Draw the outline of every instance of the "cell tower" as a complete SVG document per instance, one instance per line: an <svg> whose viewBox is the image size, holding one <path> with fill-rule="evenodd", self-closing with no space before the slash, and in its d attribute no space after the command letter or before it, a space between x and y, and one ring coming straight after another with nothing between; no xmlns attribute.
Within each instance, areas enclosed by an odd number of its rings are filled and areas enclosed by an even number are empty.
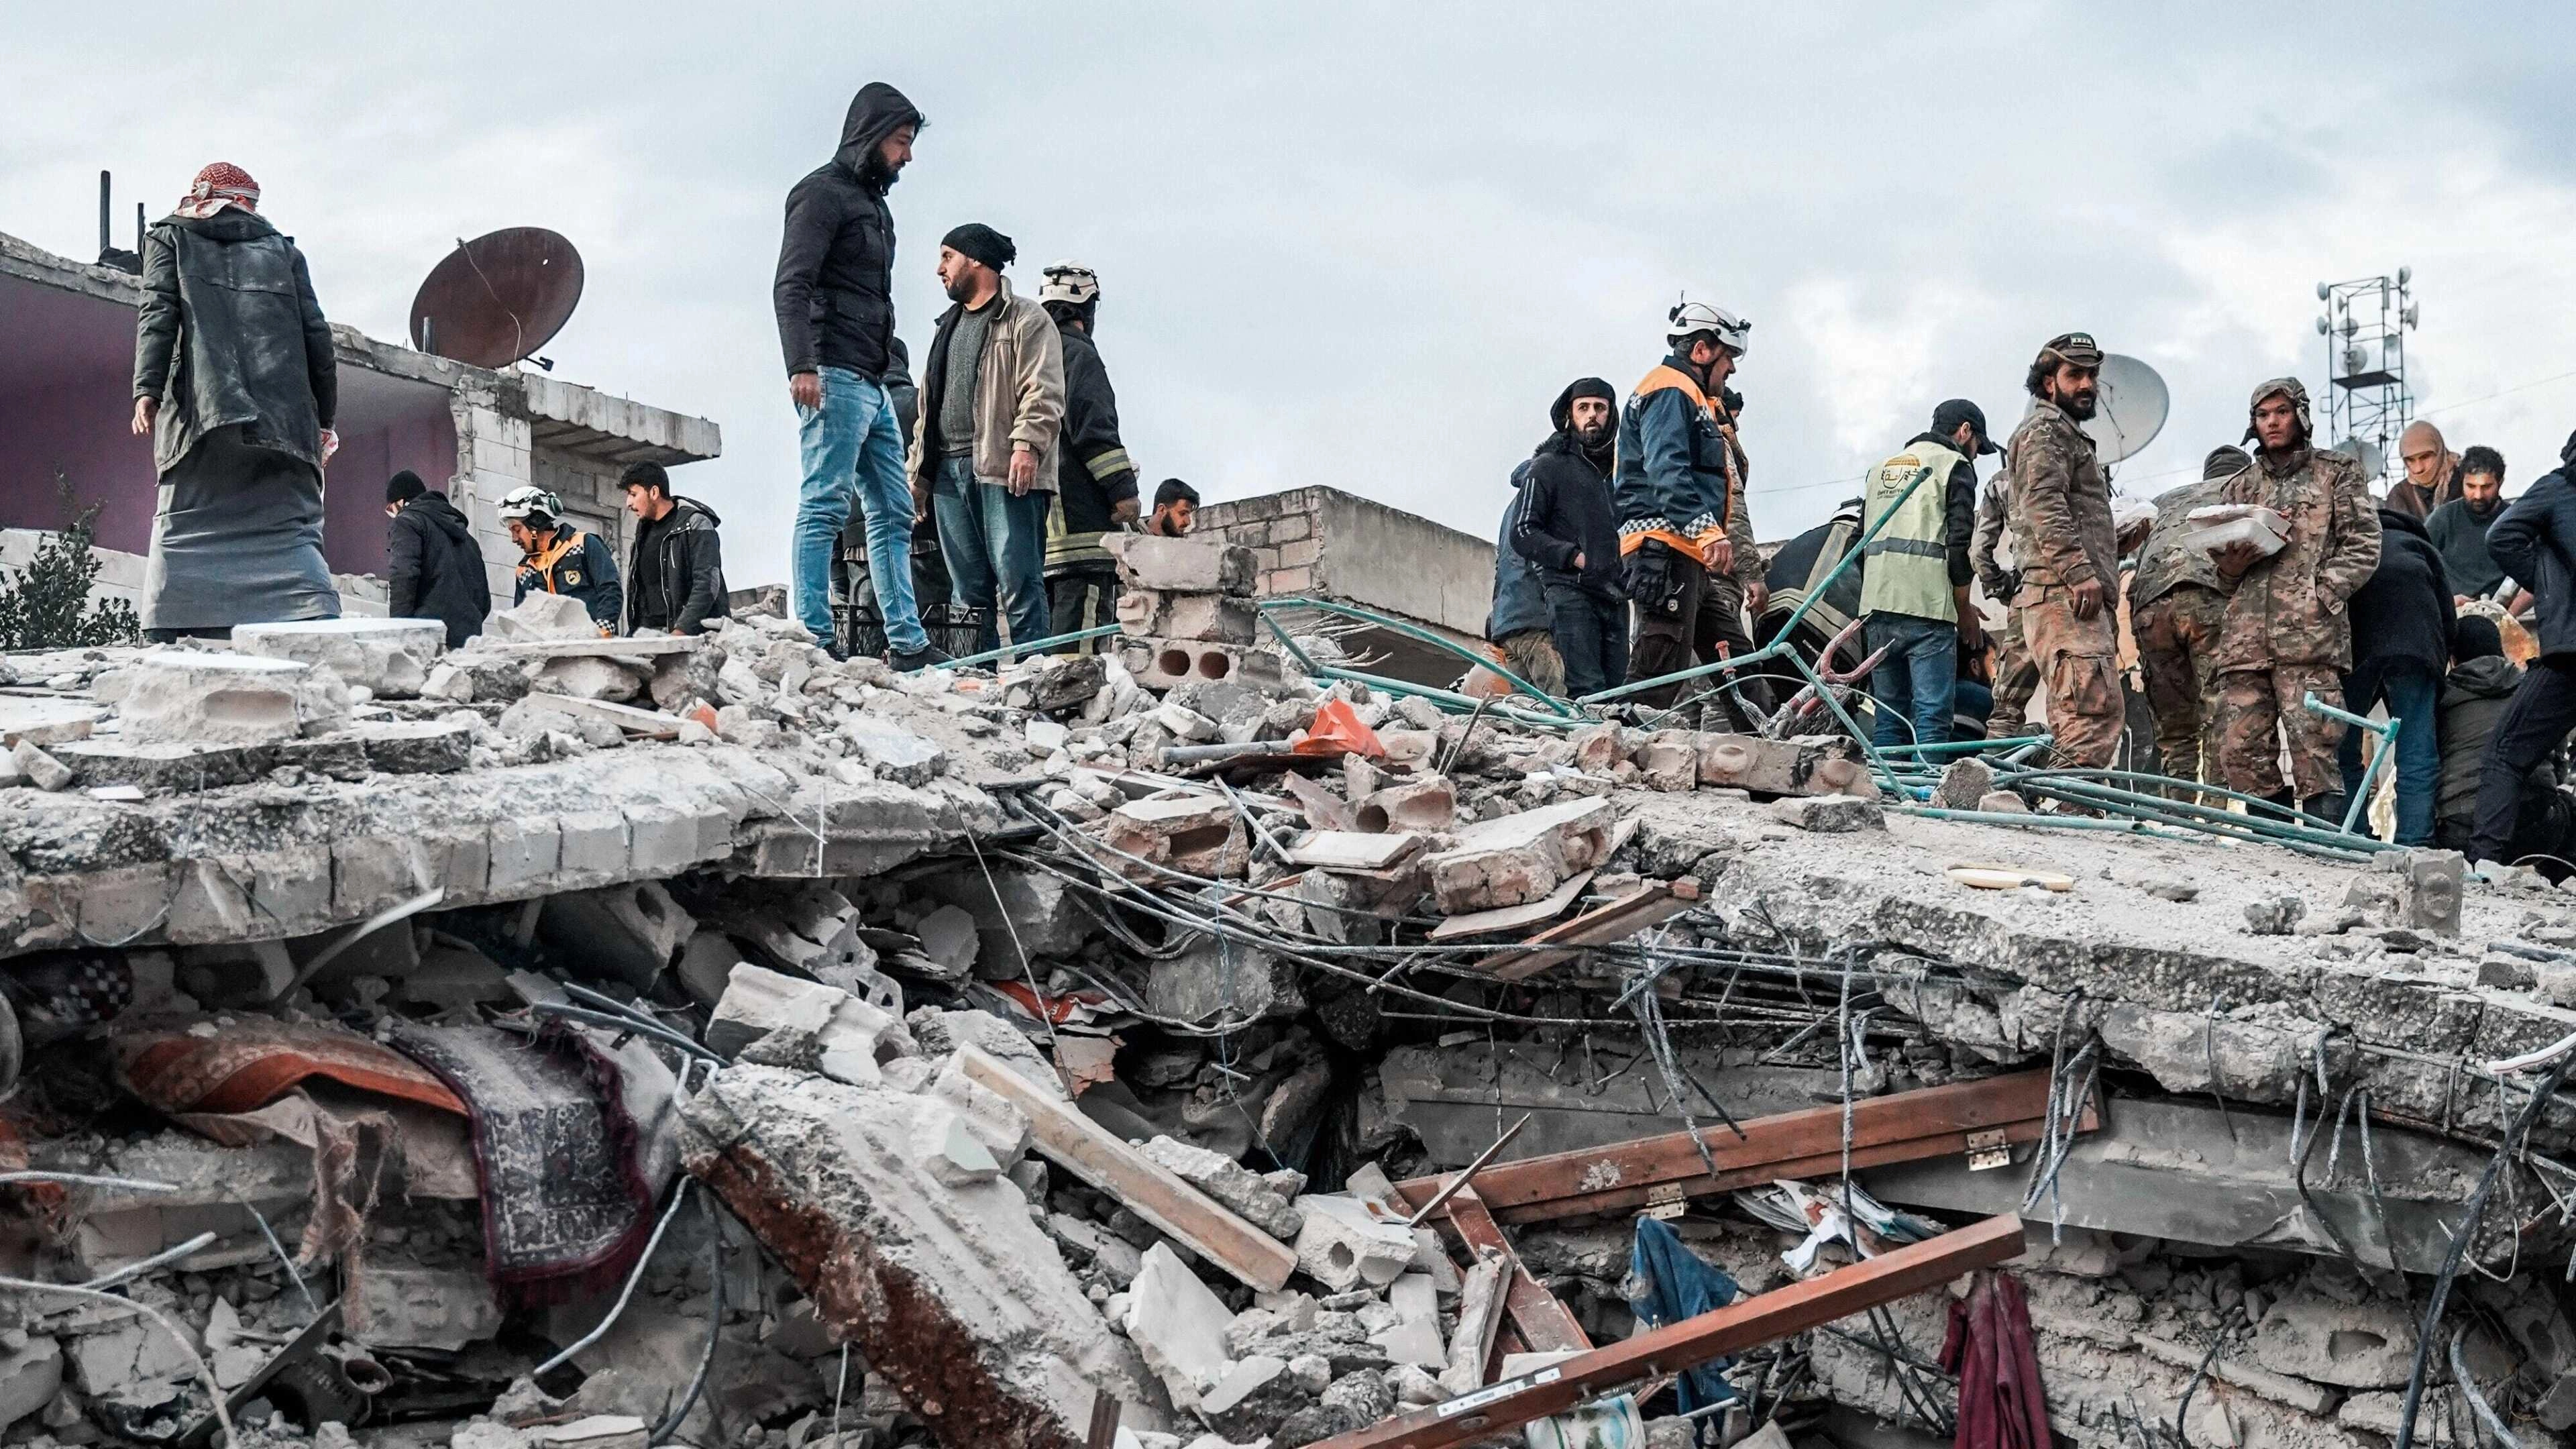
<svg viewBox="0 0 2576 1449"><path fill-rule="evenodd" d="M2374 482L2387 473L2398 452L2398 439L2412 418L2412 396L2406 380L2404 333L2416 329L2418 310L2410 292L2411 268L2402 265L2393 275L2316 285L2316 295L2326 308L2314 324L2326 343L2328 388L2326 436L2334 447L2357 458L2367 478Z"/></svg>

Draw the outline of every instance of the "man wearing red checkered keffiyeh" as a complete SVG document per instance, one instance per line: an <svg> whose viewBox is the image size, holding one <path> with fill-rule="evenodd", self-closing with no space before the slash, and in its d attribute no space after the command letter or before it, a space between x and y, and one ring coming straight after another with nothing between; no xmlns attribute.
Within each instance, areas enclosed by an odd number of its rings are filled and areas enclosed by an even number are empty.
<svg viewBox="0 0 2576 1449"><path fill-rule="evenodd" d="M197 173L188 192L174 208L175 215L199 219L209 218L226 207L237 207L246 212L256 212L260 191L258 184L246 171L228 162L216 162L206 166Z"/></svg>

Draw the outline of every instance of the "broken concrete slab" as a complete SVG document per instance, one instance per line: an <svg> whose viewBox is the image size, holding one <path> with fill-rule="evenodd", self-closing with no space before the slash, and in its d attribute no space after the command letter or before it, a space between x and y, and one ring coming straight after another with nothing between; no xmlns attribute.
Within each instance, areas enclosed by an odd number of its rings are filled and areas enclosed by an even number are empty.
<svg viewBox="0 0 2576 1449"><path fill-rule="evenodd" d="M1432 890L1442 913L1453 915L1527 903L1547 896L1569 876L1596 867L1608 853L1616 813L1606 798L1582 797L1470 825L1457 831L1449 847L1426 857Z"/></svg>
<svg viewBox="0 0 2576 1449"><path fill-rule="evenodd" d="M2378 1302L2346 1304L2312 1299L2285 1299L2272 1305L2256 1326L2250 1352L2257 1365L2271 1372L2345 1388L2384 1389L2405 1385L2413 1366L2416 1334L2414 1319L2401 1307Z"/></svg>
<svg viewBox="0 0 2576 1449"><path fill-rule="evenodd" d="M1162 1380L1177 1411L1193 1411L1202 1393L1213 1387L1233 1365L1224 1348L1224 1333L1234 1314L1188 1269L1168 1244L1158 1243L1143 1253L1140 1268L1130 1289L1124 1329L1142 1355L1146 1366Z"/></svg>
<svg viewBox="0 0 2576 1449"><path fill-rule="evenodd" d="M1231 1157L1160 1135L1143 1144L1140 1150L1145 1157L1163 1166L1283 1242L1294 1242L1302 1226L1302 1214L1289 1198L1274 1190L1262 1177Z"/></svg>
<svg viewBox="0 0 2576 1449"><path fill-rule="evenodd" d="M1784 798L1774 802L1769 810L1773 818L1801 829L1817 833L1842 833L1885 828L1885 815L1876 799L1844 794Z"/></svg>
<svg viewBox="0 0 2576 1449"><path fill-rule="evenodd" d="M583 960L639 991L648 990L673 963L697 930L697 922L658 881L640 881L554 895L546 900L539 922L540 936L569 958Z"/></svg>
<svg viewBox="0 0 2576 1449"><path fill-rule="evenodd" d="M134 743L240 744L285 741L336 723L348 710L346 688L333 676L317 674L312 667L292 661L192 651L157 650L113 671L113 686L123 738Z"/></svg>
<svg viewBox="0 0 2576 1449"><path fill-rule="evenodd" d="M1169 638L1122 636L1119 641L1118 662L1139 685L1149 689L1168 690L1194 683L1231 683L1262 691L1278 690L1284 682L1278 655L1271 650L1249 646Z"/></svg>
<svg viewBox="0 0 2576 1449"><path fill-rule="evenodd" d="M1172 592L1143 589L1123 590L1117 604L1117 619L1126 634L1189 641L1251 645L1259 639L1258 609L1252 599L1225 594Z"/></svg>
<svg viewBox="0 0 2576 1449"><path fill-rule="evenodd" d="M957 1186L940 1185L912 1156L924 1114L953 1112L944 1102L765 1067L736 1065L721 1071L680 1109L684 1160L690 1172L710 1184L788 1269L824 1315L864 1353L872 1374L883 1374L946 1449L998 1444L1080 1443L1095 1399L1105 1393L1123 1402L1131 1427L1160 1430L1165 1421L1164 1398L1131 1343L1110 1333L1011 1183L1001 1178Z"/></svg>
<svg viewBox="0 0 2576 1449"><path fill-rule="evenodd" d="M883 1062L916 1053L908 1031L900 1020L835 986L790 977L746 963L733 969L725 995L718 1001L704 1036L709 1048L745 1060L823 1074L858 1086L878 1082Z"/></svg>
<svg viewBox="0 0 2576 1449"><path fill-rule="evenodd" d="M1240 877L1248 869L1250 857L1241 815L1225 797L1191 794L1130 802L1115 809L1088 832L1099 844L1095 854L1103 866L1140 883L1158 883L1166 879L1154 866L1210 877Z"/></svg>
<svg viewBox="0 0 2576 1449"><path fill-rule="evenodd" d="M351 1300L346 1313L349 1334L371 1347L455 1351L493 1336L502 1327L502 1308L486 1275L472 1268L442 1269L372 1260L350 1285Z"/></svg>
<svg viewBox="0 0 2576 1449"><path fill-rule="evenodd" d="M1740 734L1706 733L1699 736L1699 785L1741 788L1758 794L1789 795L1847 793L1875 799L1878 788L1856 743L1839 736L1807 736L1781 741Z"/></svg>
<svg viewBox="0 0 2576 1449"><path fill-rule="evenodd" d="M0 747L12 747L23 741L48 746L89 737L95 724L107 716L107 708L87 700L68 698L37 698L0 696Z"/></svg>
<svg viewBox="0 0 2576 1449"><path fill-rule="evenodd" d="M1296 1200L1303 1221L1295 1243L1297 1269L1334 1292L1346 1292L1361 1287L1384 1288L1412 1268L1417 1250L1413 1234L1400 1219L1382 1219L1357 1197L1310 1193Z"/></svg>
<svg viewBox="0 0 2576 1449"><path fill-rule="evenodd" d="M487 617L483 639L500 644L556 640L591 642L604 636L582 601L567 595L534 592L511 609L498 611Z"/></svg>
<svg viewBox="0 0 2576 1449"><path fill-rule="evenodd" d="M27 783L40 790L54 792L68 788L74 781L74 772L42 748L22 739L9 752L18 772Z"/></svg>
<svg viewBox="0 0 2576 1449"><path fill-rule="evenodd" d="M1167 537L1143 534L1115 533L1103 537L1103 545L1117 561L1127 589L1184 594L1227 594L1247 596L1253 593L1258 566L1251 549L1230 545L1220 537Z"/></svg>
<svg viewBox="0 0 2576 1449"><path fill-rule="evenodd" d="M350 686L364 687L380 698L409 698L421 692L433 663L446 651L446 626L437 620L346 617L236 626L231 637L237 653L331 668Z"/></svg>

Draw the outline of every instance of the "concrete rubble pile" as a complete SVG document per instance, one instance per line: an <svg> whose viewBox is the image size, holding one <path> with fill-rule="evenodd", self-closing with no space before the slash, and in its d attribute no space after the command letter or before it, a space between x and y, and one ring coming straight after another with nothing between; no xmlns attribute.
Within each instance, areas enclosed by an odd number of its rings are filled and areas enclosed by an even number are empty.
<svg viewBox="0 0 2576 1449"><path fill-rule="evenodd" d="M2576 900L2527 874L2487 883L2422 852L2342 861L2195 837L2001 828L1911 815L1843 739L1768 740L1596 720L1560 730L1300 670L1259 643L1245 563L1219 544L1129 539L1125 638L1105 653L909 675L831 658L792 621L752 613L700 639L599 639L577 606L535 598L462 651L410 620L262 626L223 646L14 655L0 684L0 1070L1 1444L273 1442L548 1446L1290 1446L1502 1439L1887 1447L1953 1438L1989 1271L1894 1273L2003 1214L2027 1220L2016 1284L2051 1432L2074 1446L2376 1448L2398 1436L2410 1378L2423 1381L2415 1441L2552 1443L2576 1423L2576 1329L2562 1307L2576 1113L2531 1096L2576 1028ZM1665 1236L1764 1324L1676 1394L1663 1375L1514 1416L1671 1316ZM1801 1318L1787 1305L1883 1271L1892 1287ZM2436 1285L2448 1302L2439 1342L2417 1342Z"/></svg>

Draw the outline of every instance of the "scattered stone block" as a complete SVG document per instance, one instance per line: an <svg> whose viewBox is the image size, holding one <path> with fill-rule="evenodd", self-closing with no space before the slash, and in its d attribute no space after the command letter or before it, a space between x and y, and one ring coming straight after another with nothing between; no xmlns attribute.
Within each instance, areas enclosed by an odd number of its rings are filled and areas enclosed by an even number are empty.
<svg viewBox="0 0 2576 1449"><path fill-rule="evenodd" d="M1103 536L1103 546L1117 560L1126 589L1181 594L1229 594L1245 597L1253 593L1258 571L1258 560L1251 550L1229 544L1216 536L1171 538L1147 534L1113 533Z"/></svg>
<svg viewBox="0 0 2576 1449"><path fill-rule="evenodd" d="M863 712L855 712L846 717L838 728L879 778L911 786L925 785L945 771L948 762L944 750L886 719Z"/></svg>
<svg viewBox="0 0 2576 1449"><path fill-rule="evenodd" d="M1464 827L1455 834L1451 848L1426 857L1425 865L1441 913L1457 915L1543 900L1569 876L1597 867L1608 852L1616 812L1605 798L1582 797Z"/></svg>
<svg viewBox="0 0 2576 1449"><path fill-rule="evenodd" d="M1241 877L1249 867L1248 840L1239 814L1225 798L1193 794L1131 802L1116 808L1090 830L1103 848L1095 852L1104 867L1141 883L1155 883L1164 879L1151 867L1156 865L1211 878Z"/></svg>
<svg viewBox="0 0 2576 1449"><path fill-rule="evenodd" d="M2248 903L2244 908L2249 933L2257 935L2290 935L2307 912L2307 904L2303 898L2294 894L2279 894Z"/></svg>
<svg viewBox="0 0 2576 1449"><path fill-rule="evenodd" d="M586 640L602 638L601 632L582 601L565 595L537 592L509 610L498 611L488 617L483 637L494 642L516 642L546 640Z"/></svg>
<svg viewBox="0 0 2576 1449"><path fill-rule="evenodd" d="M1414 1262L1415 1244L1412 1232L1399 1220L1380 1219L1367 1205L1353 1196L1310 1194L1296 1201L1303 1219L1295 1244L1299 1270L1334 1292L1347 1292L1362 1286L1385 1287L1407 1272Z"/></svg>
<svg viewBox="0 0 2576 1449"><path fill-rule="evenodd" d="M1234 1315L1190 1270L1167 1243L1157 1243L1142 1255L1142 1265L1131 1286L1125 1328L1150 1370L1163 1380L1176 1409L1186 1412L1233 1367L1224 1347L1225 1332Z"/></svg>
<svg viewBox="0 0 2576 1449"><path fill-rule="evenodd" d="M1303 1402L1303 1396L1288 1377L1286 1360L1266 1354L1251 1354L1237 1361L1210 1390L1200 1396L1197 1412L1231 1442L1261 1439L1267 1443L1267 1429L1276 1423L1290 1407Z"/></svg>
<svg viewBox="0 0 2576 1449"><path fill-rule="evenodd" d="M963 981L974 971L981 953L981 940L975 918L965 910L951 904L930 912L915 925L915 932L922 941L924 953L951 981ZM1006 974L1001 979L1016 979L1017 963L1004 953L995 958Z"/></svg>
<svg viewBox="0 0 2576 1449"><path fill-rule="evenodd" d="M333 676L319 675L310 666L290 661L236 655L169 650L147 654L121 670L118 703L123 740L132 743L258 744L285 741L336 722L348 709L346 693Z"/></svg>
<svg viewBox="0 0 2576 1449"><path fill-rule="evenodd" d="M1355 824L1364 832L1440 832L1450 830L1455 823L1456 801L1454 784L1444 776L1433 775L1378 789L1354 801Z"/></svg>
<svg viewBox="0 0 2576 1449"><path fill-rule="evenodd" d="M1288 1018L1306 1009L1299 968L1259 948L1237 943L1230 948L1230 960L1214 939L1201 935L1187 948L1168 959L1148 962L1147 1003L1153 1013L1204 1024L1229 1023Z"/></svg>
<svg viewBox="0 0 2576 1449"><path fill-rule="evenodd" d="M641 992L658 980L697 931L697 922L658 881L648 880L550 896L545 901L540 921L541 935L555 948L595 966Z"/></svg>
<svg viewBox="0 0 2576 1449"><path fill-rule="evenodd" d="M1989 813L2031 814L2031 807L2021 795L2009 790L1994 790L1978 798L1975 808L1979 811Z"/></svg>
<svg viewBox="0 0 2576 1449"><path fill-rule="evenodd" d="M1945 769L1929 803L1936 808L1966 811L1978 810L1983 799L1995 791L1993 770L1985 761L1971 756L1954 759Z"/></svg>
<svg viewBox="0 0 2576 1449"><path fill-rule="evenodd" d="M78 699L0 696L0 749L25 741L48 747L90 737L95 723L108 713L101 705ZM121 675L103 676L96 691L102 701L113 697L114 689L109 680L121 680Z"/></svg>
<svg viewBox="0 0 2576 1449"><path fill-rule="evenodd" d="M64 1372L64 1356L57 1338L46 1336L29 1337L21 1346L0 1355L0 1429L47 1409L62 1391Z"/></svg>
<svg viewBox="0 0 2576 1449"><path fill-rule="evenodd" d="M1725 786L1774 795L1840 793L1875 799L1879 790L1856 743L1839 736L1808 736L1782 741L1740 734L1711 733L1699 735L1699 783L1704 786Z"/></svg>
<svg viewBox="0 0 2576 1449"><path fill-rule="evenodd" d="M2250 1353L2257 1365L2270 1372L2344 1388L2379 1389L2403 1386L2410 1375L2416 1341L2414 1320L2401 1309L2377 1302L2347 1304L2317 1295L2274 1302L2256 1326Z"/></svg>
<svg viewBox="0 0 2576 1449"><path fill-rule="evenodd" d="M1240 1162L1222 1154L1161 1135L1143 1144L1142 1153L1283 1242L1293 1242L1299 1235L1303 1217L1293 1202Z"/></svg>
<svg viewBox="0 0 2576 1449"><path fill-rule="evenodd" d="M580 699L626 702L644 694L648 679L618 662L599 657L574 655L546 659L540 668L533 689Z"/></svg>
<svg viewBox="0 0 2576 1449"><path fill-rule="evenodd" d="M10 751L15 765L26 782L43 791L56 792L69 787L75 778L72 770L37 745L22 740Z"/></svg>
<svg viewBox="0 0 2576 1449"><path fill-rule="evenodd" d="M502 1309L487 1276L475 1269L439 1269L394 1263L370 1262L365 1273L356 1276L350 1286L352 1301L348 1317L351 1335L371 1347L455 1351L495 1335L502 1325Z"/></svg>
<svg viewBox="0 0 2576 1449"><path fill-rule="evenodd" d="M1667 793L1688 792L1696 786L1699 767L1699 753L1694 734L1688 730L1658 730L1640 746L1634 758L1646 788Z"/></svg>
<svg viewBox="0 0 2576 1449"><path fill-rule="evenodd" d="M1772 803L1770 812L1775 819L1800 829L1816 833L1848 833L1885 827L1884 813L1876 800L1852 795L1820 795L1783 798Z"/></svg>
<svg viewBox="0 0 2576 1449"><path fill-rule="evenodd" d="M446 626L437 620L347 617L335 619L237 625L231 634L235 652L331 668L348 685L367 688L379 697L402 698L420 694L433 664L445 652Z"/></svg>

